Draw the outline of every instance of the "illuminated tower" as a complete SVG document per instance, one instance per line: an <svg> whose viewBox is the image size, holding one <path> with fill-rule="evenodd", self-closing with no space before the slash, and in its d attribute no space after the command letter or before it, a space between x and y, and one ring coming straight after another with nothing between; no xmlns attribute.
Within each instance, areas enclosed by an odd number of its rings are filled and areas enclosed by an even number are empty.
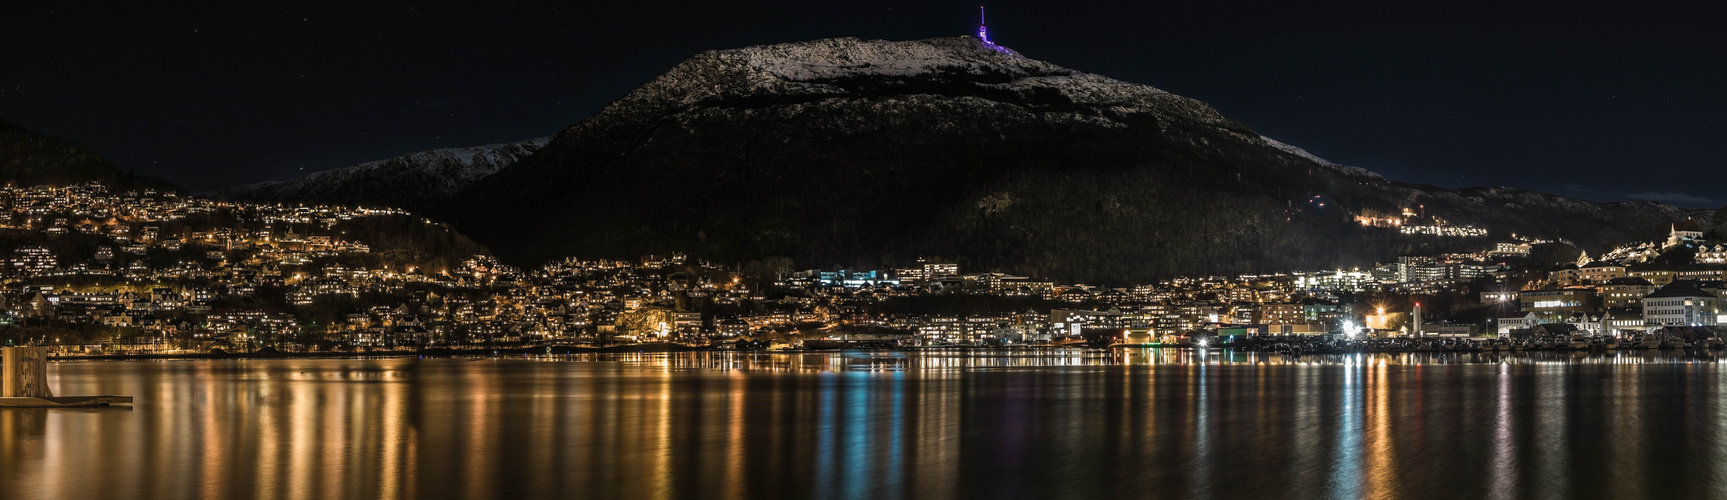
<svg viewBox="0 0 1727 500"><path fill-rule="evenodd" d="M995 45L988 39L987 30L985 19L985 15L984 6L980 5L980 24L978 30L978 37L985 45Z"/></svg>
<svg viewBox="0 0 1727 500"><path fill-rule="evenodd" d="M1418 301L1414 306L1412 316L1413 322L1412 334L1416 337L1422 337L1422 323L1421 306Z"/></svg>

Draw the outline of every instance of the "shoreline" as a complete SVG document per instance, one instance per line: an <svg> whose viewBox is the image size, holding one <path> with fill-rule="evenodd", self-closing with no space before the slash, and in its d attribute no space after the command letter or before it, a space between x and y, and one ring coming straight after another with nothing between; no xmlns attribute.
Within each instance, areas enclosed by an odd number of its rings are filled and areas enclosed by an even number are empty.
<svg viewBox="0 0 1727 500"><path fill-rule="evenodd" d="M434 356L553 355L635 353L714 352L768 354L780 354L824 353L850 351L895 352L943 351L952 350L1015 352L1056 349L1079 349L1110 350L1105 347L1075 346L1015 346L1005 347L971 346L911 347L880 349L803 349L747 350L719 349L706 346L701 347L666 343L635 344L601 347L546 346L491 349L462 349L436 348L411 351L333 352L240 352L206 353L77 355L69 356L49 355L48 361L156 360L251 359L388 358ZM1161 348L1189 349L1189 347L1165 346Z"/></svg>
<svg viewBox="0 0 1727 500"><path fill-rule="evenodd" d="M1236 347L1197 348L1190 346L1144 346L1114 345L1106 347L1072 346L1025 346L1003 347L969 346L919 347L883 349L818 349L736 350L689 346L677 344L633 344L598 348L588 347L554 347L549 350L544 347L495 349L428 349L416 351L318 352L305 353L283 352L195 353L171 354L123 354L76 356L48 356L49 361L231 360L244 359L324 359L503 356L702 352L765 354L805 354L851 352L900 352L957 351L1016 352L1073 349L1108 352L1177 349L1182 350L1263 354L1281 354L1293 357L1364 354L1488 354L1511 355L1527 353L1562 352L1580 354L1617 353L1708 353L1721 351L1701 348L1580 350L1560 348L1555 349L1485 350L1370 349L1329 352L1308 351L1292 353Z"/></svg>
<svg viewBox="0 0 1727 500"><path fill-rule="evenodd" d="M409 351L397 350L361 352L283 352L279 351L257 352L187 353L161 354L151 353L133 354L77 355L66 356L52 355L47 358L51 361L109 360L226 359L309 359L332 358L375 358L437 356L478 356L498 354L522 355L616 353L643 352L688 352L712 350L706 348L686 346L677 344L633 344L623 346L587 347L553 346L549 351L546 347L483 349L459 349L437 348Z"/></svg>

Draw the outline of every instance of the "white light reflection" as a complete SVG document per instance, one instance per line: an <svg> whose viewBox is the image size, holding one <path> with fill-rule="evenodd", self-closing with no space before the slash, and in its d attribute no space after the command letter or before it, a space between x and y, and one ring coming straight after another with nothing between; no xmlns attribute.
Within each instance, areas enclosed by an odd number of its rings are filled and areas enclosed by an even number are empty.
<svg viewBox="0 0 1727 500"><path fill-rule="evenodd" d="M1495 426L1493 448L1493 460L1490 473L1492 477L1491 499L1507 499L1516 498L1517 481L1515 474L1516 449L1512 434L1511 393L1511 376L1509 364L1500 364L1497 379Z"/></svg>
<svg viewBox="0 0 1727 500"><path fill-rule="evenodd" d="M1363 454L1362 431L1362 386L1359 372L1365 368L1364 355L1343 356L1343 378L1340 392L1339 413L1340 421L1337 431L1337 441L1331 462L1332 473L1327 496L1334 498L1361 498L1363 482L1361 458Z"/></svg>

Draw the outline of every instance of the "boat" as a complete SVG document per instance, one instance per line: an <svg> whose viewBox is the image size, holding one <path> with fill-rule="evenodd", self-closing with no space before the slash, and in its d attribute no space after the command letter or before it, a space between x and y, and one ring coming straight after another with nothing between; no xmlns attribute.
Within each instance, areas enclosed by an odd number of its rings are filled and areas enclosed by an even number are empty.
<svg viewBox="0 0 1727 500"><path fill-rule="evenodd" d="M1602 344L1602 348L1605 350L1615 350L1621 347L1621 346L1617 337L1605 337Z"/></svg>
<svg viewBox="0 0 1727 500"><path fill-rule="evenodd" d="M1637 348L1645 350L1652 350L1659 347L1659 342L1653 334L1644 334L1637 343Z"/></svg>
<svg viewBox="0 0 1727 500"><path fill-rule="evenodd" d="M1671 337L1659 344L1660 349L1684 349L1688 347L1686 343L1681 339L1677 337Z"/></svg>
<svg viewBox="0 0 1727 500"><path fill-rule="evenodd" d="M1571 350L1587 350L1589 347L1589 343L1587 339L1581 335L1571 335L1566 343L1566 347Z"/></svg>
<svg viewBox="0 0 1727 500"><path fill-rule="evenodd" d="M1719 337L1711 337L1703 341L1703 347L1712 350L1722 349L1727 346Z"/></svg>

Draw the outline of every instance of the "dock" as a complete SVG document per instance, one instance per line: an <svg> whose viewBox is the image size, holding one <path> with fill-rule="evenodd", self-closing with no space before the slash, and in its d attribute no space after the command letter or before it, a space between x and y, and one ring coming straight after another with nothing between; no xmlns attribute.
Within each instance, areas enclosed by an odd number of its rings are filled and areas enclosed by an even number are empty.
<svg viewBox="0 0 1727 500"><path fill-rule="evenodd" d="M119 404L130 405L133 401L132 396L82 396L80 397L0 397L0 408L55 408L98 407Z"/></svg>
<svg viewBox="0 0 1727 500"><path fill-rule="evenodd" d="M7 347L0 350L0 372L4 372L0 383L0 408L15 407L34 408L98 407L119 404L133 404L132 396L86 396L56 397L48 386L47 371L47 357L44 349L37 347Z"/></svg>

